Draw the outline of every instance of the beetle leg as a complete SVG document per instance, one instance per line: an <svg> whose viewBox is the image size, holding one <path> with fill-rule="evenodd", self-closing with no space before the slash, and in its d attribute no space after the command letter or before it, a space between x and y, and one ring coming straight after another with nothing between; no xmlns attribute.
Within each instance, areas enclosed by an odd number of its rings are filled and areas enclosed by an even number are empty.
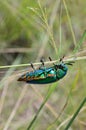
<svg viewBox="0 0 86 130"><path fill-rule="evenodd" d="M49 60L52 61L52 59L53 58L49 57Z"/></svg>
<svg viewBox="0 0 86 130"><path fill-rule="evenodd" d="M42 64L39 68L40 70L43 66L44 68L44 59L43 56L40 60L40 61Z"/></svg>
<svg viewBox="0 0 86 130"><path fill-rule="evenodd" d="M34 71L35 69L32 63L31 62L31 67L32 67Z"/></svg>
<svg viewBox="0 0 86 130"><path fill-rule="evenodd" d="M60 58L60 62L63 62L63 60L65 56L64 57L64 54L62 58Z"/></svg>
<svg viewBox="0 0 86 130"><path fill-rule="evenodd" d="M46 69L47 68L43 66L45 65L44 62L44 58L42 57L40 61L42 64L39 68L40 69L42 69L44 74L45 78L47 77Z"/></svg>
<svg viewBox="0 0 86 130"><path fill-rule="evenodd" d="M52 59L53 58L49 57L49 60L52 61ZM55 63L52 64L55 65Z"/></svg>
<svg viewBox="0 0 86 130"><path fill-rule="evenodd" d="M43 57L40 61L42 64L43 67L44 65L44 61Z"/></svg>
<svg viewBox="0 0 86 130"><path fill-rule="evenodd" d="M53 64L56 69L56 71L59 67L57 64L53 63ZM53 58L49 57L49 60L52 61L52 59ZM59 60L62 61L62 58Z"/></svg>

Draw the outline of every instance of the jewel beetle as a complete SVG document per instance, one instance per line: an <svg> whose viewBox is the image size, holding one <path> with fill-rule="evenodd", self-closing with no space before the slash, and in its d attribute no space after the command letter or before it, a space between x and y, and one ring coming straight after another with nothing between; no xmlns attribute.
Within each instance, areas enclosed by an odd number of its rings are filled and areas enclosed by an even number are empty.
<svg viewBox="0 0 86 130"><path fill-rule="evenodd" d="M29 72L28 72L24 74L20 77L19 76L18 81L23 81L30 84L46 84L55 82L63 78L67 73L68 69L67 65L71 65L75 62L64 63L63 60L63 58L61 58L59 63L57 64L52 64L54 65L50 67L46 67L44 64L43 58L42 60L41 58L42 66L38 68L40 69L35 69L32 63L31 64L32 69L33 67L33 71ZM49 57L49 60L52 61L51 57Z"/></svg>

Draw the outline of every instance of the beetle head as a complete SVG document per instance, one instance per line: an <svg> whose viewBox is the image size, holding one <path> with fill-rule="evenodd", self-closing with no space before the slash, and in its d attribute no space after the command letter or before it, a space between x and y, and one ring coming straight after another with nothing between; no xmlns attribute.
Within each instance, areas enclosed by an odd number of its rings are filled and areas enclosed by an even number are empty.
<svg viewBox="0 0 86 130"><path fill-rule="evenodd" d="M63 63L60 63L56 65L55 66L56 70L59 69L64 70L62 71L67 71L68 69L67 65L66 64L62 62Z"/></svg>
<svg viewBox="0 0 86 130"><path fill-rule="evenodd" d="M65 65L74 65L72 64L76 62L73 61L70 61L65 63L63 62L64 56L61 58L60 59L60 63L63 63Z"/></svg>
<svg viewBox="0 0 86 130"><path fill-rule="evenodd" d="M60 63L58 64L54 64L57 71L57 69L62 69L63 71L67 71L68 69L67 65L73 65L73 63L76 63L74 61L66 62L67 63L63 62L64 56L61 58L60 59Z"/></svg>

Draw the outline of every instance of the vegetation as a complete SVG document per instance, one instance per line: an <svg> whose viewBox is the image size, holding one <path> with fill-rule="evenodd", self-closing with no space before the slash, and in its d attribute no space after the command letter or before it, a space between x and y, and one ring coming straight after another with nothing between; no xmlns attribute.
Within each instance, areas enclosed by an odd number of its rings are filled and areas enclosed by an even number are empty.
<svg viewBox="0 0 86 130"><path fill-rule="evenodd" d="M85 130L86 128L86 30L86 20L85 16L86 12L86 1L84 0L83 1L77 0L73 1L63 0L42 0L44 1L38 0L32 0L34 1L28 0L4 0L0 2L0 80L1 78L0 85L0 130L61 130ZM69 67L68 74L61 80L55 83L46 85L33 85L17 82L18 77L24 72L31 71L30 63L33 61L35 68L39 66L39 62L42 55L45 59L47 67L48 66L52 65L48 59L49 56L53 58L54 62L58 62L58 59L65 55L64 61L69 61L71 60L76 61L72 67Z"/></svg>

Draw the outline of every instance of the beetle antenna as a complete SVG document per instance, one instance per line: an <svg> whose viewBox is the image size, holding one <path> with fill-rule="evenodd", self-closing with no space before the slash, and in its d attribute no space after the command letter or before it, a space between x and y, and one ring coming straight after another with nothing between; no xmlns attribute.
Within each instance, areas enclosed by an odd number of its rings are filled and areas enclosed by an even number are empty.
<svg viewBox="0 0 86 130"><path fill-rule="evenodd" d="M44 68L44 59L45 58L41 57L40 62L43 64L38 68L41 69L42 65Z"/></svg>
<svg viewBox="0 0 86 130"><path fill-rule="evenodd" d="M73 61L71 61L69 62L64 64L70 65L74 65L72 64L76 62Z"/></svg>

